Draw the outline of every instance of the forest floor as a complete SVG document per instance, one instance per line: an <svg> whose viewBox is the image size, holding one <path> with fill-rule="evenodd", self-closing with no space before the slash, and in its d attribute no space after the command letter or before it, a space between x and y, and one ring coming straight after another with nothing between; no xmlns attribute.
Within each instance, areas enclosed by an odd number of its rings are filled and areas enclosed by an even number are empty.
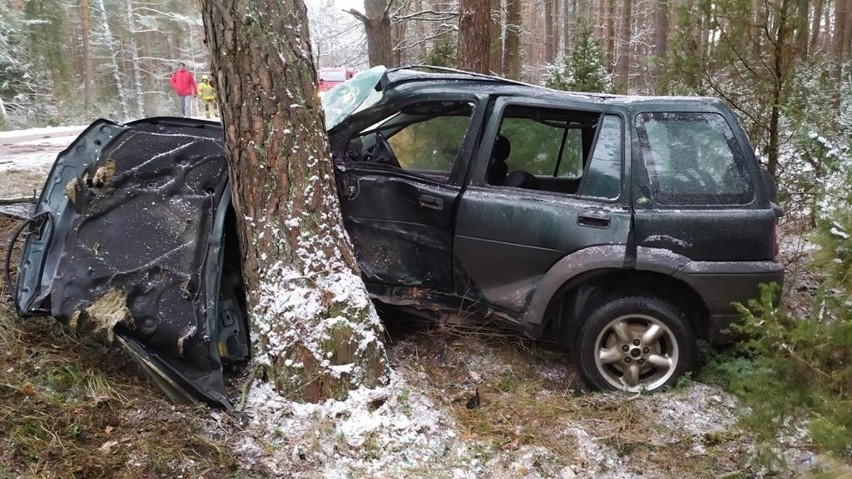
<svg viewBox="0 0 852 479"><path fill-rule="evenodd" d="M473 318L428 322L409 317L385 317L394 379L388 387L353 393L349 400L318 405L293 404L275 396L264 384L251 388L243 414L231 414L204 406L174 406L146 380L117 346L74 335L51 318L18 320L5 285L0 286L0 446L0 477L85 478L385 477L476 478L598 477L603 478L852 477L851 470L814 453L802 425L791 425L773 446L786 465L769 465L759 460L751 434L736 422L744 413L735 398L717 386L688 378L671 391L639 396L589 391L583 384L568 354L503 332ZM50 164L31 159L49 154L52 159L61 146L9 148L0 141L0 198L28 195L40 188ZM808 247L799 235L790 235L785 243L788 269L786 302L791 309L806 311L814 282L807 266ZM20 220L0 211L0 246L3 252ZM481 407L468 410L466 403L478 389ZM241 377L232 377L230 389L238 397ZM9 160L11 154L31 156L24 160Z"/></svg>

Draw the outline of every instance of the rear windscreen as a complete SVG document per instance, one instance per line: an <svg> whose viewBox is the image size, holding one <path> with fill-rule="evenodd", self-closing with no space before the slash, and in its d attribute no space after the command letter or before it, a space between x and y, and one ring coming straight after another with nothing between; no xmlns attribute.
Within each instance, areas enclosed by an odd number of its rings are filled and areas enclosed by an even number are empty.
<svg viewBox="0 0 852 479"><path fill-rule="evenodd" d="M664 205L695 205L746 204L752 201L754 193L745 159L732 131L723 116L713 113L656 112L639 114L636 118L637 133L653 199L656 203Z"/></svg>

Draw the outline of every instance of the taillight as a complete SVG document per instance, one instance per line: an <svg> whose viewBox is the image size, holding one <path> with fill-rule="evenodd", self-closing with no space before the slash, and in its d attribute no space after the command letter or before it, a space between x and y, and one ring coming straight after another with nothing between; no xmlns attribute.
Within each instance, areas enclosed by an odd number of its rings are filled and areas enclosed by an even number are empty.
<svg viewBox="0 0 852 479"><path fill-rule="evenodd" d="M779 246L777 230L778 228L778 221L777 217L773 220L772 227L772 232L773 250L772 259L774 260L777 256L779 252Z"/></svg>

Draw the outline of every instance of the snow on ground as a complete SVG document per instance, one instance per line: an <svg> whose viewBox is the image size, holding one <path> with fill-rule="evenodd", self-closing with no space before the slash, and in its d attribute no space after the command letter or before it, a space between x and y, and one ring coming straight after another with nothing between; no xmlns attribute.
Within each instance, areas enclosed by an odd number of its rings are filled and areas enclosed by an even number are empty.
<svg viewBox="0 0 852 479"><path fill-rule="evenodd" d="M0 131L0 144L23 137L32 139L47 138L54 136L77 136L86 126L62 126L60 127L45 127L22 130Z"/></svg>
<svg viewBox="0 0 852 479"><path fill-rule="evenodd" d="M38 168L42 170L48 170L55 160L58 153L68 146L71 141L67 138L52 138L54 139L36 140L12 144L0 144L0 172Z"/></svg>

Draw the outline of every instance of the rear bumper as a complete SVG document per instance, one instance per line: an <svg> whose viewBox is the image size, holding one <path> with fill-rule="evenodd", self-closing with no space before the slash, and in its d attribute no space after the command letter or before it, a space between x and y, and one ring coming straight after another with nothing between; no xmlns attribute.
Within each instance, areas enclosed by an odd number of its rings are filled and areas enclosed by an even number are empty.
<svg viewBox="0 0 852 479"><path fill-rule="evenodd" d="M760 285L776 283L779 291L783 285L784 274L783 265L772 261L760 261L758 262L690 262L678 270L675 276L688 284L701 296L708 311L708 321L706 333L707 339L714 343L724 343L735 339L729 326L741 318L734 305L738 303L746 306L749 301L760 298Z"/></svg>

